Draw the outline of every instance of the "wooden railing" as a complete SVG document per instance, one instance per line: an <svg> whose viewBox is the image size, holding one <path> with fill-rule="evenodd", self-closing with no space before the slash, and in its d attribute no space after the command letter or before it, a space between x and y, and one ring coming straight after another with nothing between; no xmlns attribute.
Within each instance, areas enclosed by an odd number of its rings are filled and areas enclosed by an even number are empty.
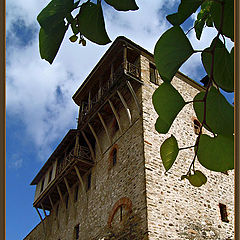
<svg viewBox="0 0 240 240"><path fill-rule="evenodd" d="M86 100L85 102L83 101L81 105L81 109L79 119L81 122L85 116L91 111L95 104L100 102L107 94L117 83L122 76L123 76L124 70L124 63L123 63L119 65L119 66L114 72L112 77L111 77L105 82L104 83L98 91L88 102ZM125 69L128 74L133 76L139 79L140 77L140 68L137 66L129 62L126 62L126 67Z"/></svg>
<svg viewBox="0 0 240 240"><path fill-rule="evenodd" d="M64 169L66 169L75 159L76 158L82 158L80 159L85 160L92 161L90 152L88 148L83 146L79 146L76 151L76 153L74 156L74 147L71 151L62 161L59 161L57 168L56 175L58 175L62 173Z"/></svg>

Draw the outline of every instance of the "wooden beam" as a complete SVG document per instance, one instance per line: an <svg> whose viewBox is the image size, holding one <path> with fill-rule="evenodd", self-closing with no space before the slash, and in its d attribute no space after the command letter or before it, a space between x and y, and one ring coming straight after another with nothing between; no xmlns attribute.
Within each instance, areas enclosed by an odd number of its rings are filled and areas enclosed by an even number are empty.
<svg viewBox="0 0 240 240"><path fill-rule="evenodd" d="M124 70L127 70L127 46L124 45L123 48L123 56Z"/></svg>
<svg viewBox="0 0 240 240"><path fill-rule="evenodd" d="M75 145L74 150L74 156L77 156L78 152L79 144L79 132L77 132L76 137Z"/></svg>
<svg viewBox="0 0 240 240"><path fill-rule="evenodd" d="M112 141L109 134L107 127L100 113L98 111L98 115L103 126L105 130L107 136L110 144L112 143Z"/></svg>
<svg viewBox="0 0 240 240"><path fill-rule="evenodd" d="M67 188L68 194L69 194L69 198L71 198L71 191L66 177L64 177L64 181Z"/></svg>
<svg viewBox="0 0 240 240"><path fill-rule="evenodd" d="M90 111L91 107L91 92L89 90L88 101L88 111Z"/></svg>
<svg viewBox="0 0 240 240"><path fill-rule="evenodd" d="M95 160L95 156L93 148L91 144L85 134L84 131L81 131L81 133L83 136L83 137L87 144L91 153L92 159Z"/></svg>
<svg viewBox="0 0 240 240"><path fill-rule="evenodd" d="M102 154L102 152L99 140L96 134L96 133L90 123L88 123L88 125L95 139L99 149L100 153Z"/></svg>
<svg viewBox="0 0 240 240"><path fill-rule="evenodd" d="M84 192L86 192L85 189L83 181L78 168L75 164L74 166L75 170L78 177L80 183Z"/></svg>
<svg viewBox="0 0 240 240"><path fill-rule="evenodd" d="M44 207L42 203L40 204L43 210L45 218L47 217L47 215Z"/></svg>
<svg viewBox="0 0 240 240"><path fill-rule="evenodd" d="M135 92L130 82L128 81L127 80L127 85L134 99L136 105L138 109L139 115L141 114L141 109L140 104L138 100Z"/></svg>
<svg viewBox="0 0 240 240"><path fill-rule="evenodd" d="M122 133L122 129L120 123L120 119L115 108L110 100L108 100L108 101L113 112L118 124L120 132Z"/></svg>
<svg viewBox="0 0 240 240"><path fill-rule="evenodd" d="M88 165L91 167L95 166L94 165L94 163L92 162L90 162L86 160L81 159L81 157L78 157L77 160L78 161Z"/></svg>
<svg viewBox="0 0 240 240"><path fill-rule="evenodd" d="M132 121L131 118L132 120L131 116L130 109L129 109L127 104L121 93L117 90L117 92L126 110L130 125L131 125Z"/></svg>
<svg viewBox="0 0 240 240"><path fill-rule="evenodd" d="M41 220L42 223L43 221L43 219L37 207L35 207L36 210Z"/></svg>
<svg viewBox="0 0 240 240"><path fill-rule="evenodd" d="M57 186L57 190L59 195L62 202L63 204L64 202L63 197L60 189L58 185ZM64 205L65 205L65 204L64 203Z"/></svg>
<svg viewBox="0 0 240 240"><path fill-rule="evenodd" d="M50 194L48 196L52 209L54 209L54 207Z"/></svg>

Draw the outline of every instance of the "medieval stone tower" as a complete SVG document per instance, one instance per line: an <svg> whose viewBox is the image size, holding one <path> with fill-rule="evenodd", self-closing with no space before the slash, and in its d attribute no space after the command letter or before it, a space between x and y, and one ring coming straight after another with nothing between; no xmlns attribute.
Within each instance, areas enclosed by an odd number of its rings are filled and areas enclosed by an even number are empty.
<svg viewBox="0 0 240 240"><path fill-rule="evenodd" d="M233 239L233 173L213 173L197 165L198 169L203 171L208 177L208 182L200 188L193 187L188 182L179 180L181 176L188 171L186 162L190 162L194 155L193 151L188 149L181 151L177 161L166 176L159 154L160 144L173 133L179 141L180 147L193 143L196 137L193 121L196 120L191 104L186 105L176 118L168 134L159 134L155 131L154 126L157 115L154 111L151 98L154 91L162 82L156 71L152 54L124 37L118 37L74 95L73 100L79 106L78 129L71 129L66 135L36 176L31 184L37 186L33 205L39 213L41 222L26 236L25 240L101 240L105 239L128 240L139 240L143 239L156 240L216 239L220 240ZM177 73L172 82L187 102L200 91L205 91L202 87L181 73Z"/></svg>

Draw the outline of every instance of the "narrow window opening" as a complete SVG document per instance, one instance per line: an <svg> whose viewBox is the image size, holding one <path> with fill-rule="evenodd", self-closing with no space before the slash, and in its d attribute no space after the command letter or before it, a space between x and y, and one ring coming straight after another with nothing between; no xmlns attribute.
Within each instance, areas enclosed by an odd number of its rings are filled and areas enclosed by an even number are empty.
<svg viewBox="0 0 240 240"><path fill-rule="evenodd" d="M87 190L89 190L91 186L91 173L89 173L87 179Z"/></svg>
<svg viewBox="0 0 240 240"><path fill-rule="evenodd" d="M65 202L66 210L68 208L69 196L67 193L65 200Z"/></svg>
<svg viewBox="0 0 240 240"><path fill-rule="evenodd" d="M120 223L123 219L123 206L121 204L120 209Z"/></svg>
<svg viewBox="0 0 240 240"><path fill-rule="evenodd" d="M49 173L48 183L51 181L52 177L52 168Z"/></svg>
<svg viewBox="0 0 240 240"><path fill-rule="evenodd" d="M74 199L75 202L77 202L78 198L78 188L79 188L78 184L75 188Z"/></svg>
<svg viewBox="0 0 240 240"><path fill-rule="evenodd" d="M117 149L115 148L113 149L112 158L112 162L113 166L115 166L117 162Z"/></svg>
<svg viewBox="0 0 240 240"><path fill-rule="evenodd" d="M220 212L221 218L221 219L223 222L227 222L228 223L229 222L228 217L226 206L227 205L219 203Z"/></svg>
<svg viewBox="0 0 240 240"><path fill-rule="evenodd" d="M155 84L158 84L157 76L156 67L151 63L149 64L150 72L150 81Z"/></svg>
<svg viewBox="0 0 240 240"><path fill-rule="evenodd" d="M44 179L43 179L41 184L41 188L40 192L42 192L44 188Z"/></svg>
<svg viewBox="0 0 240 240"><path fill-rule="evenodd" d="M75 239L78 240L79 238L79 224L78 224L74 227L74 231Z"/></svg>

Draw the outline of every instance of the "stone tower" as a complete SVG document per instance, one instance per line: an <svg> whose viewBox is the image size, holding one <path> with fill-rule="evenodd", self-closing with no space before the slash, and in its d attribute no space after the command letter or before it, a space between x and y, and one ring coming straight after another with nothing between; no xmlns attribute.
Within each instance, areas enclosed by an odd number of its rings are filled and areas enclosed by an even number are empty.
<svg viewBox="0 0 240 240"><path fill-rule="evenodd" d="M152 54L124 37L118 37L104 55L74 95L73 100L79 106L78 129L71 129L66 135L36 176L31 184L37 186L33 205L39 214L41 221L25 238L25 240L71 240L101 240L105 239L138 240L144 239L155 240L217 239L222 240L233 239L233 173L213 173L196 164L196 168L203 171L208 177L208 182L200 188L193 187L187 182L180 180L181 175L185 174L194 154L190 149L181 151L176 162L166 176L161 161L159 151L161 143L172 134L178 139L180 147L192 145L196 136L193 122L197 121L191 104L186 105L176 118L168 134L158 134L155 130L154 125L157 117L152 104L152 95L154 91L162 82L156 71ZM172 82L174 86L182 95L185 101L189 101L200 91L204 91L204 88L178 71Z"/></svg>

